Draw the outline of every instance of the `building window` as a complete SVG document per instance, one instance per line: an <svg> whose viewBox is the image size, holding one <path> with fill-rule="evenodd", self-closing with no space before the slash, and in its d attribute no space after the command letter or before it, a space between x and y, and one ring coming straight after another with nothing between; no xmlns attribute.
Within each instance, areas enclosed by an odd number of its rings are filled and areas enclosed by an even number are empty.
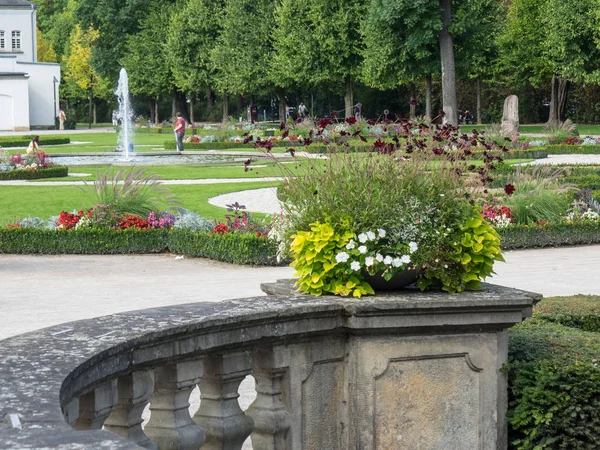
<svg viewBox="0 0 600 450"><path fill-rule="evenodd" d="M0 51L2 51L6 50L5 41L5 32L1 30L0 31Z"/></svg>
<svg viewBox="0 0 600 450"><path fill-rule="evenodd" d="M12 31L12 49L15 50L20 50L21 48L21 32L19 31Z"/></svg>

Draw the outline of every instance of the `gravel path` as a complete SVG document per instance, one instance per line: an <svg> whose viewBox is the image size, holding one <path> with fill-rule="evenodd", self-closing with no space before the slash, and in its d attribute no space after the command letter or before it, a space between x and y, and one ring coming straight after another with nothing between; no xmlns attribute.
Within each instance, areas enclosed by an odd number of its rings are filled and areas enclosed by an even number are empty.
<svg viewBox="0 0 600 450"><path fill-rule="evenodd" d="M564 165L568 164L575 165L600 165L600 154L587 154L583 155L575 154L568 154L564 155L550 155L546 158L538 159L528 163L523 164L536 165Z"/></svg>

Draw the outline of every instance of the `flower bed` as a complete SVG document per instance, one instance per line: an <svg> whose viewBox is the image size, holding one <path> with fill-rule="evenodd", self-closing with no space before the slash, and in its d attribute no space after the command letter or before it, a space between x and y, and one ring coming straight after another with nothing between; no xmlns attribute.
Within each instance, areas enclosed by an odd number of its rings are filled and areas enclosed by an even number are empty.
<svg viewBox="0 0 600 450"><path fill-rule="evenodd" d="M11 156L8 155L4 152L0 152L0 180L36 179L41 178L67 176L69 167L63 166L56 167L47 154L43 152L39 152L34 154L25 154L17 153Z"/></svg>

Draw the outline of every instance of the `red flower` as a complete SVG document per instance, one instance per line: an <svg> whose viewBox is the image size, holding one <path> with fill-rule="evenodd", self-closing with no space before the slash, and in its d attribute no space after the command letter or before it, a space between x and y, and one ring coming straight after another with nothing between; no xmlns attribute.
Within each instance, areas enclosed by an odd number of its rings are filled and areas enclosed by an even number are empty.
<svg viewBox="0 0 600 450"><path fill-rule="evenodd" d="M505 185L504 190L506 194L510 196L511 195L515 192L515 186L509 183Z"/></svg>
<svg viewBox="0 0 600 450"><path fill-rule="evenodd" d="M150 228L150 223L137 215L130 214L126 214L120 222L119 221L118 228L120 229L135 228L142 229L146 229Z"/></svg>
<svg viewBox="0 0 600 450"><path fill-rule="evenodd" d="M72 229L80 220L80 216L76 214L73 214L63 211L60 214L58 219L56 223L56 226L63 229L68 230Z"/></svg>
<svg viewBox="0 0 600 450"><path fill-rule="evenodd" d="M345 120L346 123L350 125L356 124L356 119L353 117L347 117Z"/></svg>
<svg viewBox="0 0 600 450"><path fill-rule="evenodd" d="M323 118L317 122L317 126L321 128L325 128L327 125L331 125L333 122L328 118Z"/></svg>
<svg viewBox="0 0 600 450"><path fill-rule="evenodd" d="M413 106L418 104L418 101L415 99L411 99L409 103L410 105L414 105Z"/></svg>
<svg viewBox="0 0 600 450"><path fill-rule="evenodd" d="M229 228L225 223L219 223L209 232L213 234L218 234L223 235L231 230Z"/></svg>

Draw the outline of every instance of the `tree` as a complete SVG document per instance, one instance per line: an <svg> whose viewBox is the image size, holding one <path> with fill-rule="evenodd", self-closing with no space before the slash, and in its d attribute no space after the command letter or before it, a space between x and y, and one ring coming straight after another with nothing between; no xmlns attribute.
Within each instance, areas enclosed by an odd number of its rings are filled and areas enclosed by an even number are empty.
<svg viewBox="0 0 600 450"><path fill-rule="evenodd" d="M211 52L216 44L216 40L222 28L221 19L223 4L222 0L187 0L183 7L173 14L169 28L167 41L168 55L175 86L183 92L188 93L193 99L198 91L203 90L207 91L207 102L212 106L212 89L214 89L214 69L211 62Z"/></svg>
<svg viewBox="0 0 600 450"><path fill-rule="evenodd" d="M439 72L439 54L438 37L441 27L440 18L429 12L438 5L438 0L397 0L391 1L371 0L366 17L360 26L364 42L362 71L361 78L367 85L381 89L391 89L410 82L411 90L411 118L415 119L415 82L423 78L427 79L426 94L426 115L431 119L431 74Z"/></svg>
<svg viewBox="0 0 600 450"><path fill-rule="evenodd" d="M88 92L89 106L89 127L91 129L94 92L94 87L101 86L105 92L107 81L102 79L95 71L91 65L92 49L92 45L99 35L99 31L89 28L84 31L77 24L70 38L70 51L68 56L63 59L66 66L66 79L74 83L80 88Z"/></svg>
<svg viewBox="0 0 600 450"><path fill-rule="evenodd" d="M129 86L132 93L137 94L146 94L152 99L151 116L157 124L159 123L158 110L158 99L162 94L171 90L172 86L172 75L169 62L167 43L167 37L171 15L169 11L164 8L155 6L141 24L141 32L128 36L125 48L125 55L120 62L129 74ZM152 63L148 64L148 55L153 55Z"/></svg>
<svg viewBox="0 0 600 450"><path fill-rule="evenodd" d="M57 56L52 46L52 43L46 40L43 35L39 28L36 28L37 54L37 62L57 62Z"/></svg>
<svg viewBox="0 0 600 450"><path fill-rule="evenodd" d="M268 72L269 62L272 52L270 34L274 13L274 0L226 0L222 18L223 28L217 39L216 45L211 52L211 59L215 72L214 80L217 91L225 94L255 94L265 90L269 83Z"/></svg>
<svg viewBox="0 0 600 450"><path fill-rule="evenodd" d="M353 82L360 72L361 55L360 22L363 13L364 3L360 0L308 0L301 2L294 0L282 0L275 13L276 30L273 34L275 51L272 68L276 85L281 86L291 82L301 85L322 85L334 82L345 85L345 108L346 116L352 116L353 96Z"/></svg>

